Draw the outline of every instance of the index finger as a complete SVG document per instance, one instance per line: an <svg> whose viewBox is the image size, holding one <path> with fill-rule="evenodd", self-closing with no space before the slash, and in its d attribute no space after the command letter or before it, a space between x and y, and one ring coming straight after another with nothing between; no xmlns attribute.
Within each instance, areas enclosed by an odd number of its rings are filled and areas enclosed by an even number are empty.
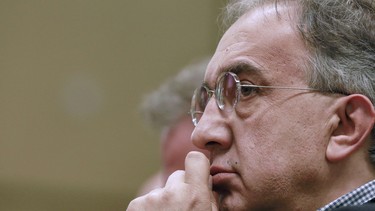
<svg viewBox="0 0 375 211"><path fill-rule="evenodd" d="M210 169L210 165L209 161L205 155L203 153L195 151L193 151L188 153L185 159L185 183L190 184L198 185L199 186L203 185L206 187L210 187L209 183Z"/></svg>

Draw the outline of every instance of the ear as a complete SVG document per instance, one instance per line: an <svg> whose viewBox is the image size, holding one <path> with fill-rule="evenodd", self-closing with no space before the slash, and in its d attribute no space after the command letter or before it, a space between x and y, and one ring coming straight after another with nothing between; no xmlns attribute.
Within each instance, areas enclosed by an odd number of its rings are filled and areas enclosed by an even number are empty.
<svg viewBox="0 0 375 211"><path fill-rule="evenodd" d="M354 94L339 99L337 108L336 113L338 119L338 123L334 127L326 151L326 158L331 162L337 162L342 160L350 156L354 152L360 148L365 145L366 140L371 136L371 132L374 125L375 117L375 112L374 107L371 102L366 96L358 94Z"/></svg>

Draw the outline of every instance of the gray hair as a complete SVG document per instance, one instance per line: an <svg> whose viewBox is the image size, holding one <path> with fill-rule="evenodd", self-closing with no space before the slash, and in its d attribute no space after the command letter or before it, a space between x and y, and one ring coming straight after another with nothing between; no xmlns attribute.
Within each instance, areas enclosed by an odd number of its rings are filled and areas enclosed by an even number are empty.
<svg viewBox="0 0 375 211"><path fill-rule="evenodd" d="M146 122L153 128L157 130L160 130L173 124L180 118L188 114L189 110L190 110L191 100L194 90L201 85L209 59L207 58L187 66L184 68L176 75L172 78L167 79L159 88L149 94L144 98L140 108L142 114Z"/></svg>
<svg viewBox="0 0 375 211"><path fill-rule="evenodd" d="M286 3L291 2L296 3L299 7L299 18L296 22L301 38L305 41L307 47L310 52L310 57L307 63L307 77L309 86L323 91L346 94L361 94L367 96L374 106L375 98L375 5L375 0L264 0L231 0L226 8L223 20L224 27L228 27L249 10L262 4L267 4L274 3L276 9L278 2ZM375 143L373 143L370 152L371 161L375 164ZM375 135L375 131L373 128L372 133L373 142Z"/></svg>

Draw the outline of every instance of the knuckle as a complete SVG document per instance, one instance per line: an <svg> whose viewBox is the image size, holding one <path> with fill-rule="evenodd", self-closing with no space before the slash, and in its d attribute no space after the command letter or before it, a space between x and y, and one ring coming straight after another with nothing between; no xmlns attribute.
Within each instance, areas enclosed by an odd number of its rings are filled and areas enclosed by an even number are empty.
<svg viewBox="0 0 375 211"><path fill-rule="evenodd" d="M132 200L129 204L126 210L127 211L134 211L141 210L141 206L142 208L141 204L142 204L141 202L141 198L135 198L137 199Z"/></svg>

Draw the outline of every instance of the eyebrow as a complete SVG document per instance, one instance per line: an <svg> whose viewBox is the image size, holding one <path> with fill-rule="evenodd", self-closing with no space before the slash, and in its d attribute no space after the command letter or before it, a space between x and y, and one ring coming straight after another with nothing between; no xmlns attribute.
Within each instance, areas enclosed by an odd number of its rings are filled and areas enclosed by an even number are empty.
<svg viewBox="0 0 375 211"><path fill-rule="evenodd" d="M220 74L223 72L232 72L236 74L246 73L259 74L264 71L264 70L247 61L240 60L242 61L239 61L231 63L230 64L219 68L219 70L218 74Z"/></svg>
<svg viewBox="0 0 375 211"><path fill-rule="evenodd" d="M243 73L256 75L260 76L261 74L264 70L263 68L256 67L255 65L248 61L241 60L239 61L231 62L230 64L221 66L218 68L219 70L217 73L217 77L224 72L232 72L238 75L239 74ZM208 82L204 81L202 84L202 86L204 86L210 89L212 89ZM214 85L215 87L216 85L216 80Z"/></svg>

